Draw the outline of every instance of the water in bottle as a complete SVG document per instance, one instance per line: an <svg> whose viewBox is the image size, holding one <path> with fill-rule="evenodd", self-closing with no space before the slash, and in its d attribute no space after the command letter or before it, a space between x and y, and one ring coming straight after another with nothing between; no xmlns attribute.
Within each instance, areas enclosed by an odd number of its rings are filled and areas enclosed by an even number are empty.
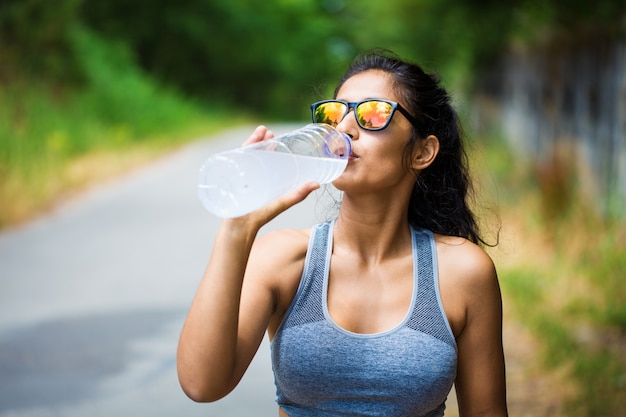
<svg viewBox="0 0 626 417"><path fill-rule="evenodd" d="M198 183L198 195L204 206L211 213L224 218L241 216L261 207L266 203L308 181L315 181L321 184L332 182L345 170L351 150L350 138L326 124L312 124L282 136L236 149L216 154L208 159L201 168Z"/></svg>

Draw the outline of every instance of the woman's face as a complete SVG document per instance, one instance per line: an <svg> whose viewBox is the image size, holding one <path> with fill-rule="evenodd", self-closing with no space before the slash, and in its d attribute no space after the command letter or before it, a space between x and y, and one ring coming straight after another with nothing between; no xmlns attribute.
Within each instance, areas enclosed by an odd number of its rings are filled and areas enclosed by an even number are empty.
<svg viewBox="0 0 626 417"><path fill-rule="evenodd" d="M412 125L399 111L395 112L389 125L381 131L368 131L361 128L356 121L353 108L337 126L338 130L351 136L353 148L347 169L333 184L339 189L346 191L353 190L359 192L386 190L393 191L393 187L403 184L408 184L411 188L414 181L414 174L407 170L403 161L405 148L412 134ZM398 102L402 106L407 107L393 91L391 77L384 72L376 70L369 70L351 77L342 85L337 94L337 99L349 102L356 102L367 99L386 99Z"/></svg>

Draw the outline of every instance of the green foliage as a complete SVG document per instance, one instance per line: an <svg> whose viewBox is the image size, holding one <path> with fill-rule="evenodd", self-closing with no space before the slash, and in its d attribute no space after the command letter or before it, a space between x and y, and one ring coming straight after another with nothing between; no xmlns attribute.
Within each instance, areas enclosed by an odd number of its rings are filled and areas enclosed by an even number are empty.
<svg viewBox="0 0 626 417"><path fill-rule="evenodd" d="M132 57L125 45L119 42L105 41L93 33L81 27L74 27L70 32L74 54L77 58L79 68L84 77L87 88L81 100L81 107L87 114L98 115L101 122L111 126L127 126L132 129L131 135L139 139L155 132L170 130L174 127L185 125L192 118L198 116L197 108L178 94L146 77L133 62Z"/></svg>
<svg viewBox="0 0 626 417"><path fill-rule="evenodd" d="M137 69L122 46L105 42L86 30L74 27L69 33L78 71L82 74L83 84L63 87L29 78L18 78L3 88L3 108L7 109L3 114L2 150L5 155L18 145L32 147L34 152L52 150L71 156L99 146L106 146L110 139L108 130L125 130L127 140L139 140L146 136L183 126L199 116L198 108L181 96L154 83ZM45 144L51 134L55 139L49 139L57 145Z"/></svg>
<svg viewBox="0 0 626 417"><path fill-rule="evenodd" d="M0 83L3 79L10 81L23 73L52 81L67 80L76 75L75 66L67 37L67 28L78 20L78 9L82 0L65 0L57 1L35 0L4 0L0 5Z"/></svg>
<svg viewBox="0 0 626 417"><path fill-rule="evenodd" d="M547 271L541 268L526 268L507 271L500 277L506 299L512 301L517 316L523 317L524 322L543 342L543 362L550 368L565 367L571 370L571 375L579 385L579 395L566 407L567 415L585 417L604 415L619 415L626 404L624 397L619 393L623 391L625 381L626 367L622 354L624 333L606 328L602 320L591 325L587 323L589 315L573 316L567 311L556 311L552 299L565 297L554 284L554 271ZM617 290L624 294L624 284L622 281L618 287L613 287L608 291L602 290L606 300L612 300L617 297L609 291ZM616 255L619 251L614 249L612 253ZM597 290L603 286L596 286Z"/></svg>
<svg viewBox="0 0 626 417"><path fill-rule="evenodd" d="M445 82L455 88L462 88L470 85L465 79L471 76L472 70L486 63L497 54L506 43L512 17L515 9L510 2L493 1L481 2L479 6L475 2L464 0L452 0L444 2L433 0L399 0L392 3L386 2L371 2L365 7L354 8L355 18L355 27L349 32L354 34L352 40L358 49L380 46L390 48L432 70L442 74ZM358 30L356 26L372 28L367 30Z"/></svg>
<svg viewBox="0 0 626 417"><path fill-rule="evenodd" d="M593 250L589 250L581 256L579 261L581 270L588 276L595 286L602 289L602 304L598 304L586 299L579 299L572 311L590 315L596 321L605 326L618 329L626 334L626 285L624 281L624 271L626 271L626 259L624 252L626 235L621 235L618 227L613 226L608 228L598 240Z"/></svg>
<svg viewBox="0 0 626 417"><path fill-rule="evenodd" d="M592 325L588 323L589 315L571 314L571 309L556 311L553 299L566 297L554 283L554 271L547 271L541 268L526 268L506 271L502 275L501 280L506 299L512 301L517 316L523 317L525 323L543 342L543 361L547 367L565 367L571 370L571 375L579 385L579 395L567 407L568 415L582 417L604 415L618 415L626 404L620 393L625 383L626 365L620 352L623 347L623 332L618 332L602 326L606 323L601 319ZM608 291L602 290L606 300L611 300L617 297L609 291L619 291L623 294L624 285L622 282L619 287L613 287ZM614 249L612 253L616 255L618 251ZM597 290L603 286L596 286Z"/></svg>
<svg viewBox="0 0 626 417"><path fill-rule="evenodd" d="M223 109L215 106L210 108L211 116L206 115L199 105L177 93L156 83L139 70L123 44L105 41L87 29L74 25L66 34L74 60L75 74L82 74L72 83L37 79L27 75L14 76L11 83L0 85L0 158L0 222L0 228L29 217L43 209L60 194L79 186L99 175L84 171L79 179L70 171L73 164L87 155L105 152L135 152L141 147L147 155L154 153L158 147L171 146L190 136L191 130L199 126L209 129L211 124L218 124ZM94 171L103 169L94 165Z"/></svg>
<svg viewBox="0 0 626 417"><path fill-rule="evenodd" d="M308 103L330 93L338 77L354 54L361 50L376 47L388 48L443 75L446 83L455 89L472 87L472 73L487 66L512 37L534 40L549 28L566 32L581 28L623 28L621 21L626 9L623 2L611 0L597 2L556 0L543 1L529 0L486 1L466 0L391 0L384 2L376 0L278 0L262 2L254 0L181 0L174 2L163 0L60 0L53 2L42 0L7 0L0 5L0 57L5 57L0 74L6 79L25 72L38 77L71 80L85 76L72 33L78 25L97 33L103 41L125 50L131 61L160 82L203 101L243 107L254 112L283 119L307 117Z"/></svg>
<svg viewBox="0 0 626 417"><path fill-rule="evenodd" d="M232 105L244 106L259 113L274 114L280 117L300 117L306 114L298 108L305 108L313 93L310 83L314 80L329 77L337 66L329 64L334 58L328 45L339 29L315 0L266 2L247 0L235 2L228 0L183 0L175 3L160 1L91 0L85 3L83 12L87 23L108 37L122 39L127 43L143 67L160 79L206 100L219 100Z"/></svg>
<svg viewBox="0 0 626 417"><path fill-rule="evenodd" d="M626 3L620 0L601 0L594 2L583 0L551 0L547 1L535 0L519 1L515 24L512 28L513 35L528 42L541 41L547 34L565 36L577 36L592 32L598 32L610 34L623 33L624 29L623 19L626 14Z"/></svg>

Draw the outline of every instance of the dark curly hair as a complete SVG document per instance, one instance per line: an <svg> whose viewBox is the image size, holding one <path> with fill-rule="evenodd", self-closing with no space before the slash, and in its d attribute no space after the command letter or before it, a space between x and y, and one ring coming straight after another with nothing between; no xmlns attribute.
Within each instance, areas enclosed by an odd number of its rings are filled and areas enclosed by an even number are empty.
<svg viewBox="0 0 626 417"><path fill-rule="evenodd" d="M335 91L335 97L345 81L357 74L370 70L380 70L390 75L394 84L394 92L402 99L404 104L417 121L413 125L413 134L405 150L405 160L407 164L413 148L419 141L431 135L437 136L440 144L440 151L432 164L417 175L408 210L408 221L413 227L429 229L433 232L446 235L463 237L475 243L487 245L480 234L475 215L470 208L469 202L473 196L473 186L469 175L468 160L463 141L463 131L456 111L451 104L451 98L445 89L441 86L439 77L434 74L427 74L420 66L404 61L391 52L384 50L372 50L363 53L356 57L341 79Z"/></svg>

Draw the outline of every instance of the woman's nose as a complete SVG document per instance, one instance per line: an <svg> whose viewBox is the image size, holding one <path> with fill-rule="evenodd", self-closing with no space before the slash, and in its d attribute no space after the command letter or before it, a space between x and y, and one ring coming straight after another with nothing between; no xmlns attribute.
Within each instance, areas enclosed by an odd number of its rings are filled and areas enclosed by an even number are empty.
<svg viewBox="0 0 626 417"><path fill-rule="evenodd" d="M358 136L358 125L355 117L353 113L355 111L352 109L350 109L336 127L337 130L348 135L352 141Z"/></svg>

